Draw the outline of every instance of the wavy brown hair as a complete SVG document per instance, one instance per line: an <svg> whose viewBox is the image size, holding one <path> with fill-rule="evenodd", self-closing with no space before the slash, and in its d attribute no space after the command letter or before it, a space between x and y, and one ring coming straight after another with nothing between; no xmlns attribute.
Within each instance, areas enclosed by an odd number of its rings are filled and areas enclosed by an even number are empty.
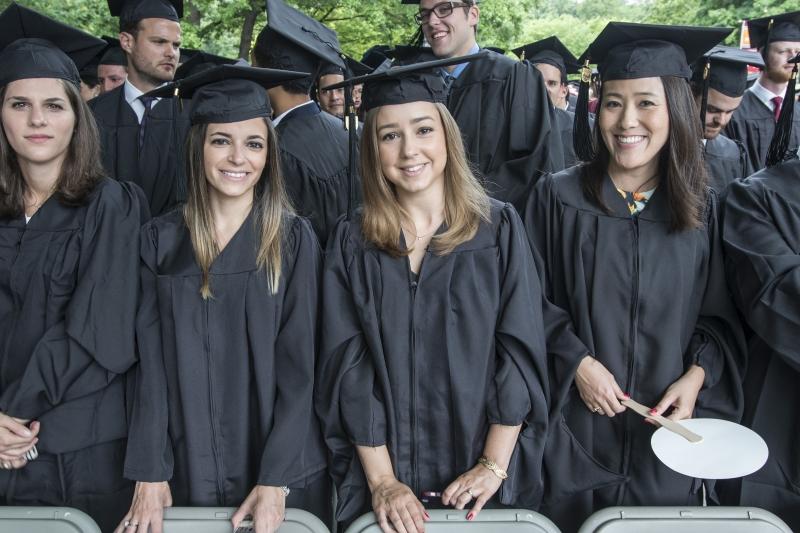
<svg viewBox="0 0 800 533"><path fill-rule="evenodd" d="M433 236L430 248L439 255L450 253L459 245L474 237L482 220L489 222L490 203L489 198L478 179L472 171L467 160L460 131L453 117L443 104L435 103L443 126L447 151L447 160L444 171L445 219L447 230L440 235ZM396 257L407 255L411 249L401 249L398 240L402 230L401 223L410 219L408 213L402 208L397 200L395 187L383 174L380 157L377 124L378 109L372 109L367 113L362 134L360 168L363 187L363 203L362 230L366 239L385 251Z"/></svg>
<svg viewBox="0 0 800 533"><path fill-rule="evenodd" d="M54 195L62 205L75 206L83 204L104 175L101 162L99 134L96 123L91 111L81 97L78 88L64 80L59 80L65 91L67 99L76 119L72 137L56 183ZM17 157L6 136L4 128L0 128L0 205L0 218L15 218L24 214L24 195L26 184ZM7 89L7 85L0 90L0 105L4 105Z"/></svg>
<svg viewBox="0 0 800 533"><path fill-rule="evenodd" d="M252 208L255 212L254 224L260 237L257 250L257 265L266 272L271 293L276 295L279 285L282 265L281 254L286 215L292 212L285 189L280 164L279 148L275 131L270 121L264 118L267 128L267 163L255 188ZM204 124L193 125L187 138L187 160L188 198L183 210L184 219L189 231L196 259L202 273L201 294L204 299L212 298L209 273L211 265L220 252L216 241L213 216L209 194L209 187L205 173L204 152L208 126Z"/></svg>
<svg viewBox="0 0 800 533"><path fill-rule="evenodd" d="M702 144L703 132L696 103L689 84L685 79L672 76L661 77L665 91L669 120L669 132L667 141L659 154L659 187L664 187L668 198L671 231L684 231L704 226L704 213L707 196L708 177L702 154ZM603 91L601 87L598 105L598 115L594 128L594 144L598 147L596 157L584 166L583 191L590 200L608 213L608 209L602 199L602 190L610 159L610 153L602 138L599 126L599 113L603 113Z"/></svg>

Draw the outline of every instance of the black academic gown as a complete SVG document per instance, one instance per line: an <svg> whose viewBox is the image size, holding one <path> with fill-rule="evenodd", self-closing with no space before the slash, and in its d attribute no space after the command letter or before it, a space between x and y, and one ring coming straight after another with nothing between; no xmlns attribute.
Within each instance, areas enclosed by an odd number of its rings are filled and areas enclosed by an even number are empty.
<svg viewBox="0 0 800 533"><path fill-rule="evenodd" d="M489 424L524 425L508 470L509 477L500 488L499 502L535 510L542 494L541 461L547 422L546 364L539 283L519 216L510 205L492 201L491 223L482 222L475 237L443 257L427 251L417 280L412 276L407 257L394 257L363 241L360 222L343 220L329 241L323 278L323 326L316 404L332 456L330 466L338 491L337 520L345 522L370 509L371 498L354 445L387 446L397 478L411 488L417 496L426 491L443 491L453 480L474 466L482 453Z"/></svg>
<svg viewBox="0 0 800 533"><path fill-rule="evenodd" d="M124 85L90 100L89 105L93 112L99 128L102 147L103 165L110 176L118 180L134 182L142 188L149 202L151 214L158 216L186 199L184 163L184 144L190 125L188 119L188 105L183 108L176 98L162 99L149 111L143 148L139 154L138 140L140 127L137 116L125 99Z"/></svg>
<svg viewBox="0 0 800 533"><path fill-rule="evenodd" d="M738 420L742 409L739 369L744 357L743 335L726 288L714 193L710 193L703 229L670 234L667 199L662 188L657 189L640 215L632 218L625 202L607 178L602 192L608 215L584 197L581 187L582 167L575 167L542 179L533 190L526 213L526 224L532 244L545 264L548 298L571 317L575 332L588 352L577 349L562 351L560 345L571 344L558 336L548 337L553 417L545 462L548 481L544 511L564 532L575 531L593 511L612 505L684 505L700 503L699 483L667 469L651 452L650 439L655 429L630 412L610 418L592 413L581 400L573 381L578 364L589 352L613 374L621 389L643 404L654 406L672 383L682 376L691 364L698 364L706 371L706 381L697 401L694 415Z"/></svg>
<svg viewBox="0 0 800 533"><path fill-rule="evenodd" d="M564 159L564 168L568 168L578 163L577 157L573 147L573 133L574 113L562 109L556 108L554 109L557 127L561 140Z"/></svg>
<svg viewBox="0 0 800 533"><path fill-rule="evenodd" d="M106 527L117 524L128 504L117 501L125 483L121 476L121 449L114 458L113 444L127 435L124 374L136 362L134 332L138 287L138 265L139 229L147 215L144 197L136 187L104 178L82 206L65 207L53 195L26 224L24 217L0 219L0 413L42 423L37 446L41 456L19 471L0 470L0 491L5 504L71 505L88 512ZM101 462L89 470L74 467L85 463L84 456Z"/></svg>
<svg viewBox="0 0 800 533"><path fill-rule="evenodd" d="M706 141L703 154L710 181L709 186L720 196L732 182L742 179L748 175L748 162L746 153L741 143L730 139L721 133L715 138Z"/></svg>
<svg viewBox="0 0 800 533"><path fill-rule="evenodd" d="M451 87L447 105L460 128L468 157L484 179L488 193L501 201L509 202L519 209L524 207L526 193L543 173L560 170L564 167L564 157L554 111L540 73L534 66L490 51L488 57L469 63Z"/></svg>
<svg viewBox="0 0 800 533"><path fill-rule="evenodd" d="M348 135L341 119L321 111L318 105L313 102L292 111L283 118L276 128L280 147L283 174L291 202L297 213L308 218L320 242L324 245L338 218L347 211L349 190L348 183L349 150ZM354 185L360 193L360 184L357 180Z"/></svg>
<svg viewBox="0 0 800 533"><path fill-rule="evenodd" d="M765 167L767 154L775 129L774 112L759 100L749 89L745 94L740 105L734 113L732 118L725 130L725 134L732 139L740 141L746 150L748 162L748 175ZM796 151L800 143L800 104L795 103L795 108L793 124L789 146L789 151Z"/></svg>
<svg viewBox="0 0 800 533"><path fill-rule="evenodd" d="M256 484L303 489L325 469L324 449L312 407L318 286L321 252L307 220L287 215L282 253L283 263L278 294L271 295L264 270L256 267L257 235L252 212L210 267L210 284L213 296L205 301L200 295L201 275L181 209L150 221L142 230L141 261L142 294L137 321L137 339L141 360L124 473L127 478L142 481L169 481L175 506L239 506Z"/></svg>
<svg viewBox="0 0 800 533"><path fill-rule="evenodd" d="M740 182L732 184L725 199L723 232L730 284L737 304L753 334L750 344L749 362L745 379L745 423L764 438L769 448L769 457L765 467L741 480L741 491L728 504L760 507L776 513L795 531L800 531L800 402L800 279L800 161L793 160L760 172Z"/></svg>

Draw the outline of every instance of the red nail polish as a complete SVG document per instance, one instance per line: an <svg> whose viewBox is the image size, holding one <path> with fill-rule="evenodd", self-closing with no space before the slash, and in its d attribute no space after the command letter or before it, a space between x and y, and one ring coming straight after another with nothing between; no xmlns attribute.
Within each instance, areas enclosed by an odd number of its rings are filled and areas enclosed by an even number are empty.
<svg viewBox="0 0 800 533"><path fill-rule="evenodd" d="M474 517L473 513L471 511L466 517L468 521L472 521Z"/></svg>
<svg viewBox="0 0 800 533"><path fill-rule="evenodd" d="M656 409L652 409L648 412L652 415L656 415L657 413Z"/></svg>
<svg viewBox="0 0 800 533"><path fill-rule="evenodd" d="M424 514L426 520L430 520L430 516L426 511Z"/></svg>
<svg viewBox="0 0 800 533"><path fill-rule="evenodd" d="M630 399L630 394L626 393L624 393L624 397L627 399Z"/></svg>

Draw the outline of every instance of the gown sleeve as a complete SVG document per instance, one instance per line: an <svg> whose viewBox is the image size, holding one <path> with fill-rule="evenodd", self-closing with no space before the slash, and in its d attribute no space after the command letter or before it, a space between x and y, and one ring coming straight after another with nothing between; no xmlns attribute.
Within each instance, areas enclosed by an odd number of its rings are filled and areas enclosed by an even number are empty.
<svg viewBox="0 0 800 533"><path fill-rule="evenodd" d="M747 180L733 185L729 188L724 207L724 241L731 287L736 303L750 328L788 365L800 372L800 253L796 238L800 222L797 207L756 181Z"/></svg>
<svg viewBox="0 0 800 533"><path fill-rule="evenodd" d="M142 205L138 188L132 185L101 181L87 210L84 226L80 230L81 249L73 293L63 318L47 330L36 345L21 377L9 385L0 398L0 411L21 419L34 419L61 404L93 393L106 387L117 375L125 373L136 361L134 337L138 284L139 233L141 225L147 217L147 208Z"/></svg>
<svg viewBox="0 0 800 533"><path fill-rule="evenodd" d="M705 381L696 404L697 416L722 418L737 421L741 419L743 408L743 393L741 382L745 364L746 346L743 332L726 281L716 195L711 189L707 206L707 231L709 242L709 252L706 283L698 319L686 355L687 367L694 362L705 370Z"/></svg>
<svg viewBox="0 0 800 533"><path fill-rule="evenodd" d="M317 331L319 278L321 267L321 250L309 223L301 217L294 217L288 244L282 252L285 258L281 282L284 287L282 310L275 347L275 365L277 390L274 411L274 421L263 450L257 484L272 486L288 485L301 480L304 474L301 460L304 444L311 434L311 424L317 423L313 408L314 378L314 368L317 349Z"/></svg>
<svg viewBox="0 0 800 533"><path fill-rule="evenodd" d="M318 388L316 395L316 408L321 420L326 443L333 456L331 468L337 483L343 479L354 457L354 445L377 447L387 444L387 427L386 414L369 348L366 342L354 296L358 289L350 273L356 270L355 255L348 230L352 223L342 219L329 239L325 262L322 291L323 297L322 342L319 365L317 370Z"/></svg>
<svg viewBox="0 0 800 533"><path fill-rule="evenodd" d="M139 363L132 373L134 395L124 468L124 476L131 480L147 482L166 481L172 479L173 465L172 444L169 435L169 412L168 389L162 346L161 318L158 304L157 281L157 231L152 225L144 225L141 235L140 297L136 320L136 335Z"/></svg>
<svg viewBox="0 0 800 533"><path fill-rule="evenodd" d="M539 418L546 409L546 368L545 339L541 313L541 288L531 253L527 243L521 220L509 203L503 211L504 219L500 231L500 249L502 268L500 311L495 334L498 365L490 395L488 414L489 423L513 426L520 425L531 417ZM533 409L541 412L532 416Z"/></svg>
<svg viewBox="0 0 800 533"><path fill-rule="evenodd" d="M548 427L548 386L546 346L541 307L542 297L540 282L522 223L515 209L509 203L504 207L499 233L501 273L500 306L495 333L497 368L490 388L487 415L489 424L523 425L517 448L509 466L509 479L501 486L500 499L505 504L521 504L537 507L543 493L542 462Z"/></svg>
<svg viewBox="0 0 800 533"><path fill-rule="evenodd" d="M559 385L553 389L552 406L557 412L566 401L578 365L590 352L576 333L570 316L566 311L552 303L551 283L549 273L558 266L551 261L555 254L551 248L549 235L552 229L560 226L560 213L556 193L553 189L552 176L545 176L533 189L528 199L525 211L525 227L543 290L542 300L543 318L547 343L548 361L552 382Z"/></svg>

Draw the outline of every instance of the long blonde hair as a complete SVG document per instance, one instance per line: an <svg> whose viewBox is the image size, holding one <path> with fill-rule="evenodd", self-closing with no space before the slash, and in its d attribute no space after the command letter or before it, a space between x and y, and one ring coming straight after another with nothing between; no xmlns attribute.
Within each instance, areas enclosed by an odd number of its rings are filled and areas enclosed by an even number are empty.
<svg viewBox="0 0 800 533"><path fill-rule="evenodd" d="M489 198L478 179L472 171L467 160L459 128L446 106L440 103L434 103L444 128L447 160L444 171L445 221L448 230L433 237L430 248L439 255L448 254L461 244L470 240L474 237L482 220L489 222L490 203ZM401 222L409 220L409 215L398 203L394 185L383 174L380 157L377 127L377 115L380 109L372 109L366 114L361 143L360 171L363 187L363 212L361 224L365 239L394 256L405 256L411 249L401 249L398 240L401 230Z"/></svg>
<svg viewBox="0 0 800 533"><path fill-rule="evenodd" d="M276 295L279 285L282 265L281 252L285 216L292 211L285 189L280 163L280 158L276 134L270 120L264 119L267 126L267 163L255 187L253 206L255 213L254 223L260 238L257 251L257 265L266 272L271 293ZM187 139L187 162L188 198L183 210L184 219L189 231L196 260L202 272L201 294L204 300L212 297L209 274L211 265L220 252L215 236L213 213L210 202L204 163L204 149L208 125L203 124L193 125Z"/></svg>

